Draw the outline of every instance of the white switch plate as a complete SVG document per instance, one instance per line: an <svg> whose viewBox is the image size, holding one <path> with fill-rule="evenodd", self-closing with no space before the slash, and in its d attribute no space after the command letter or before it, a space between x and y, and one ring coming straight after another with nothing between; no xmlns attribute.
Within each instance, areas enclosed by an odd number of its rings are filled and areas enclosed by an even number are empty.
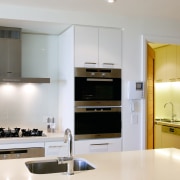
<svg viewBox="0 0 180 180"><path fill-rule="evenodd" d="M138 113L132 113L131 116L131 124L138 124Z"/></svg>

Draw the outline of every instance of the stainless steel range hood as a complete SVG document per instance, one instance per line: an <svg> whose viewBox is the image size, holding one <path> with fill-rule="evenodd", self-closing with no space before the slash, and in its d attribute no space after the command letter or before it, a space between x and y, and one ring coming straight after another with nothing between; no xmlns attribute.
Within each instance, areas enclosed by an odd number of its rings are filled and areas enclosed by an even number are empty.
<svg viewBox="0 0 180 180"><path fill-rule="evenodd" d="M23 83L50 83L50 78L40 78L22 77L21 74L21 30L22 29L18 28L0 27L0 83L4 82Z"/></svg>

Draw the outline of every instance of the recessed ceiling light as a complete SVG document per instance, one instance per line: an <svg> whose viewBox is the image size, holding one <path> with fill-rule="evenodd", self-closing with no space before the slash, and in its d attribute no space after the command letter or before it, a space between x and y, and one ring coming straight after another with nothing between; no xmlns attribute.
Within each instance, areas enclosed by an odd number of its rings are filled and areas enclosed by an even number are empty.
<svg viewBox="0 0 180 180"><path fill-rule="evenodd" d="M109 3L113 3L117 0L107 0L105 1Z"/></svg>

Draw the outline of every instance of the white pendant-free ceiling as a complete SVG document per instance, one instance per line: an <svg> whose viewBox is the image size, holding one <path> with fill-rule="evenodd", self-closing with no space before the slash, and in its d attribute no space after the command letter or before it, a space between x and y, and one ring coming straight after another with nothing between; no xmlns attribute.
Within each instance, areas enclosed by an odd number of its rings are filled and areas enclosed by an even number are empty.
<svg viewBox="0 0 180 180"><path fill-rule="evenodd" d="M104 0L109 3L113 3L117 1L115 0Z"/></svg>

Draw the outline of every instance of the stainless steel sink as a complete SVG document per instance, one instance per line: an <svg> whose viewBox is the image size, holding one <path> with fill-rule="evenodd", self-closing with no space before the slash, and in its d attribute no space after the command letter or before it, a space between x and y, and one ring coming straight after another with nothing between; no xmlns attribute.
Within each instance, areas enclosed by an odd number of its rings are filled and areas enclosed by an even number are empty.
<svg viewBox="0 0 180 180"><path fill-rule="evenodd" d="M33 161L29 161L25 163L28 169L31 173L38 174L45 174L56 173L60 173L67 172L67 164L58 164L58 160L56 159L52 159L50 160ZM74 159L74 171L77 171L92 170L96 168L94 167L87 162L86 160L80 159Z"/></svg>

